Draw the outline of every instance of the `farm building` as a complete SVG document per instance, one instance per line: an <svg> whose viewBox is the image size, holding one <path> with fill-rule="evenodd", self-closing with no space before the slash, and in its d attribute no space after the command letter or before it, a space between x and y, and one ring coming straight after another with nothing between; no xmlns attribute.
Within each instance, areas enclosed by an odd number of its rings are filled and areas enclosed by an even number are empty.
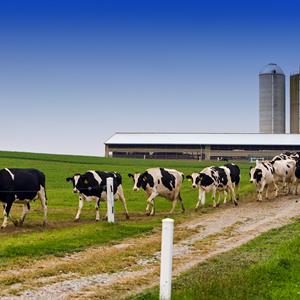
<svg viewBox="0 0 300 300"><path fill-rule="evenodd" d="M300 134L282 134L238 133L116 133L105 142L105 157L112 157L140 158L149 159L185 159L206 160L229 159L243 160L264 159L268 159L276 155L281 152L290 151L300 151Z"/></svg>

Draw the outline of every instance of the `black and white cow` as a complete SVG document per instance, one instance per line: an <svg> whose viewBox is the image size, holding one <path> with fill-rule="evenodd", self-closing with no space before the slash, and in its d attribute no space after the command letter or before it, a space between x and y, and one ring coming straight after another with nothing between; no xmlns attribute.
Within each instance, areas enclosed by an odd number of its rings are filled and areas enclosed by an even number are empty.
<svg viewBox="0 0 300 300"><path fill-rule="evenodd" d="M44 215L43 224L46 225L47 219L47 201L45 189L45 175L40 171L36 169L26 169L10 168L0 169L0 201L4 203L4 219L1 228L5 228L8 223L8 218L16 225L22 225L24 221L26 216L30 209L30 200L40 199L43 209ZM23 212L20 219L18 221L13 219L10 215L10 212L12 205L14 202L23 204Z"/></svg>
<svg viewBox="0 0 300 300"><path fill-rule="evenodd" d="M79 221L81 212L84 202L84 200L88 202L95 200L96 217L96 221L100 221L100 216L99 211L100 201L107 200L106 186L106 182L107 178L113 178L114 198L115 200L120 199L123 205L125 212L126 217L128 220L129 216L122 186L122 179L121 175L115 172L98 171L90 170L83 174L75 174L74 176L66 178L66 182L73 182L73 193L79 193L79 207L77 213L75 217L75 221Z"/></svg>
<svg viewBox="0 0 300 300"><path fill-rule="evenodd" d="M231 181L233 185L233 186L237 193L236 194L236 199L239 200L239 193L240 175L240 169L236 164L230 163L228 163L223 166L227 167L230 171L230 175Z"/></svg>
<svg viewBox="0 0 300 300"><path fill-rule="evenodd" d="M231 180L230 169L224 166L218 167L213 166L205 168L200 172L195 172L191 174L193 175L188 175L187 178L192 180L192 188L199 188L199 194L198 201L196 205L196 210L199 208L200 204L204 206L205 204L205 200L206 192L212 192L213 206L215 207L219 206L220 196L221 193L224 193L224 203L226 203L227 192L231 193L232 200L235 205L238 205L235 195L234 186ZM216 192L220 192L219 193L217 204L215 200L216 196Z"/></svg>
<svg viewBox="0 0 300 300"><path fill-rule="evenodd" d="M257 197L257 201L262 201L263 197L262 198L262 194L265 188L266 188L266 199L270 198L268 194L270 186L274 186L275 192L275 198L278 194L278 190L279 190L275 180L273 164L269 161L265 161L259 162L257 161L255 167L250 167L250 183L254 183L256 185Z"/></svg>
<svg viewBox="0 0 300 300"><path fill-rule="evenodd" d="M184 178L184 174L174 169L156 168L151 168L142 173L128 174L129 177L133 178L134 184L133 190L136 191L143 188L146 193L148 198L147 200L146 215L155 215L155 204L154 200L156 196L161 196L172 201L173 204L170 213L173 213L178 199L181 204L181 208L183 213L185 211L182 198L181 199L180 190ZM151 205L151 211L149 210Z"/></svg>

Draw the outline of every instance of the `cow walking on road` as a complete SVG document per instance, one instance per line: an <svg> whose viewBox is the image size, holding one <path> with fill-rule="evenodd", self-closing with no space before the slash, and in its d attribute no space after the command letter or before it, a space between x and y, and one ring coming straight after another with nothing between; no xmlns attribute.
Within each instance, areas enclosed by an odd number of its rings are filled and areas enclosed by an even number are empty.
<svg viewBox="0 0 300 300"><path fill-rule="evenodd" d="M184 176L182 173L174 169L156 168L151 168L142 173L127 174L132 178L134 182L133 190L136 191L143 188L146 193L148 198L147 201L146 214L153 216L155 213L155 204L154 200L157 196L161 196L172 201L172 208L170 213L173 213L178 199L181 205L182 212L186 211L185 210L181 196L180 191Z"/></svg>
<svg viewBox="0 0 300 300"><path fill-rule="evenodd" d="M269 192L270 186L273 186L274 188L275 193L275 197L277 197L279 188L278 187L275 181L274 170L273 165L272 163L268 161L264 161L260 162L257 161L255 167L250 167L250 183L254 183L256 185L257 197L257 201L262 201L263 197L262 195L265 188L266 188L266 192L265 196L267 200L269 197Z"/></svg>
<svg viewBox="0 0 300 300"><path fill-rule="evenodd" d="M235 205L238 205L235 195L234 186L231 180L230 169L224 166L218 167L213 166L205 168L199 172L195 172L187 176L187 178L192 180L192 188L199 188L199 194L198 201L196 205L196 210L199 208L200 204L203 206L205 205L206 192L212 192L213 208L219 206L220 202L220 196L222 192L224 195L224 203L226 203L227 193L231 195L232 200ZM217 191L219 194L218 201L215 200Z"/></svg>

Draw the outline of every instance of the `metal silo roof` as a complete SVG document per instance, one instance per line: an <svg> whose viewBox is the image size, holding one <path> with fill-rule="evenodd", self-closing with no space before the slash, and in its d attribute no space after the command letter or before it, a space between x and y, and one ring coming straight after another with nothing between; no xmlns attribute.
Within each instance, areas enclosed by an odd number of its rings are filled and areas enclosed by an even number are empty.
<svg viewBox="0 0 300 300"><path fill-rule="evenodd" d="M283 71L277 64L273 63L268 63L270 64L265 65L261 70L259 74L261 75L262 74L280 74L285 75Z"/></svg>

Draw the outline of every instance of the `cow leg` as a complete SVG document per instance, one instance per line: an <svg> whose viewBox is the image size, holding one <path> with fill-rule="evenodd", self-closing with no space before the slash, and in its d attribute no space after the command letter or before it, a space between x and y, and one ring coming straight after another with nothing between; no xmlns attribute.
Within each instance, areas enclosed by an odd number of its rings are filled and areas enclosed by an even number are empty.
<svg viewBox="0 0 300 300"><path fill-rule="evenodd" d="M126 219L129 219L129 215L127 207L126 200L124 194L123 189L120 185L118 188L118 191L117 192L120 199L122 203L123 207L125 211Z"/></svg>
<svg viewBox="0 0 300 300"><path fill-rule="evenodd" d="M178 197L180 201L182 213L186 212L185 211L185 210L182 198L180 192L178 196Z"/></svg>
<svg viewBox="0 0 300 300"><path fill-rule="evenodd" d="M227 193L224 189L224 197L223 204L226 204L227 202Z"/></svg>
<svg viewBox="0 0 300 300"><path fill-rule="evenodd" d="M77 221L79 221L82 208L83 208L83 200L81 194L79 197L79 205L77 213L75 217L75 221L74 219L75 223Z"/></svg>
<svg viewBox="0 0 300 300"><path fill-rule="evenodd" d="M154 198L159 195L158 194L157 192L152 192L150 196L147 200L146 215L154 215L155 213L155 207ZM150 206L152 207L151 212L150 211Z"/></svg>
<svg viewBox="0 0 300 300"><path fill-rule="evenodd" d="M1 229L7 227L9 214L13 202L9 202L5 204L4 207L4 213L3 211L4 218L3 222L1 226Z"/></svg>
<svg viewBox="0 0 300 300"><path fill-rule="evenodd" d="M170 214L173 214L174 211L177 203L177 198L175 198L172 202L172 209L170 210Z"/></svg>
<svg viewBox="0 0 300 300"><path fill-rule="evenodd" d="M232 201L236 207L238 204L238 203L236 199L234 187L235 186L231 185L229 187L230 194L231 192Z"/></svg>
<svg viewBox="0 0 300 300"><path fill-rule="evenodd" d="M216 205L213 207L219 207L220 206L221 192L219 191L217 191L218 195L218 199Z"/></svg>
<svg viewBox="0 0 300 300"><path fill-rule="evenodd" d="M199 192L198 201L196 205L195 210L199 210L198 209L201 203L203 206L205 203L205 191L200 188L199 187ZM204 197L204 201L203 199Z"/></svg>
<svg viewBox="0 0 300 300"><path fill-rule="evenodd" d="M279 189L275 182L274 180L273 182L274 187L275 191L274 189L275 193L275 198L276 196L277 198Z"/></svg>
<svg viewBox="0 0 300 300"><path fill-rule="evenodd" d="M28 201L27 203L24 203L23 206L23 211L19 221L18 224L21 225L23 224L26 216L30 209L30 205Z"/></svg>
<svg viewBox="0 0 300 300"><path fill-rule="evenodd" d="M269 194L268 196L269 189L269 185L267 185L266 190L265 198L268 199L269 199Z"/></svg>
<svg viewBox="0 0 300 300"><path fill-rule="evenodd" d="M46 195L45 188L41 186L40 188L40 192L39 190L38 195L40 199L43 210L43 224L44 226L47 225L47 200Z"/></svg>
<svg viewBox="0 0 300 300"><path fill-rule="evenodd" d="M100 199L99 199L97 200L96 201L95 207L96 213L96 219L94 220L99 221L100 219L99 207L100 205Z"/></svg>
<svg viewBox="0 0 300 300"><path fill-rule="evenodd" d="M258 196L257 201L262 201L262 193L265 187L265 183L262 183L258 189L257 191L258 195L256 196Z"/></svg>

